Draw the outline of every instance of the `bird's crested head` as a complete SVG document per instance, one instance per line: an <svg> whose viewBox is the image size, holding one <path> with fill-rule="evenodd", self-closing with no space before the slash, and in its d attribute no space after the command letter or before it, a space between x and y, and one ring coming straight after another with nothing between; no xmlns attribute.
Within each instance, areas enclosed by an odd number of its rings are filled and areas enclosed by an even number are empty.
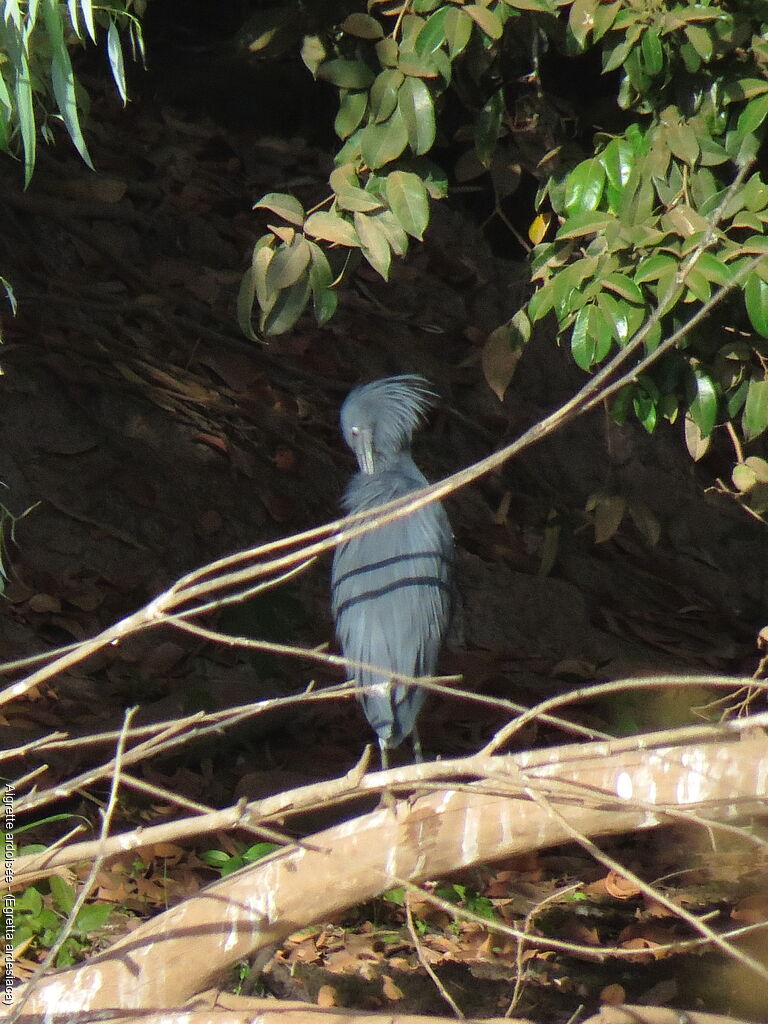
<svg viewBox="0 0 768 1024"><path fill-rule="evenodd" d="M351 391L342 406L340 415L342 431L346 442L355 454L361 470L369 475L377 471L378 463L410 447L413 431L422 421L428 409L434 405L437 396L426 379L417 375L400 375L372 381Z"/></svg>

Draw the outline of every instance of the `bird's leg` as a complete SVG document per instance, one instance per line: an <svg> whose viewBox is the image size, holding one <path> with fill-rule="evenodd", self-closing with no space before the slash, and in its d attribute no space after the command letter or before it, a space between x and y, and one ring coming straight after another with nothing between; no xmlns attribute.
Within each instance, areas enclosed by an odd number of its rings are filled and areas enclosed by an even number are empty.
<svg viewBox="0 0 768 1024"><path fill-rule="evenodd" d="M411 736L414 758L415 763L423 763L423 755L421 742L417 726L414 726Z"/></svg>
<svg viewBox="0 0 768 1024"><path fill-rule="evenodd" d="M393 811L395 807L395 798L391 792L386 790L382 792L378 807ZM383 771L388 770L389 764L388 747L380 738L379 740L381 767Z"/></svg>

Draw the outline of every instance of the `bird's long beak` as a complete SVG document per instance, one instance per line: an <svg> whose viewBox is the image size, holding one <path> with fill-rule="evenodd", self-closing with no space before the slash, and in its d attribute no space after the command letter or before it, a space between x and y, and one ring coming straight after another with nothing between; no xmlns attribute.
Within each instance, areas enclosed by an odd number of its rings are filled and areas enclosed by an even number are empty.
<svg viewBox="0 0 768 1024"><path fill-rule="evenodd" d="M372 430L361 430L355 439L354 450L358 464L362 472L368 475L374 474L375 470L375 459L373 445Z"/></svg>

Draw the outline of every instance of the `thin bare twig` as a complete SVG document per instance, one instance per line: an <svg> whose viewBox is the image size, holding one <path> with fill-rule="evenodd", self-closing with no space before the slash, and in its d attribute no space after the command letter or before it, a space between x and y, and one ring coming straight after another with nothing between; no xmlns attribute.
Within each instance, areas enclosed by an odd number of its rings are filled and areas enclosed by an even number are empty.
<svg viewBox="0 0 768 1024"><path fill-rule="evenodd" d="M407 928L417 956L423 968L432 981L441 997L449 1006L456 1017L461 1020L466 1019L465 1015L442 983L424 955L421 942L416 930L411 907L411 892L405 892L404 904Z"/></svg>

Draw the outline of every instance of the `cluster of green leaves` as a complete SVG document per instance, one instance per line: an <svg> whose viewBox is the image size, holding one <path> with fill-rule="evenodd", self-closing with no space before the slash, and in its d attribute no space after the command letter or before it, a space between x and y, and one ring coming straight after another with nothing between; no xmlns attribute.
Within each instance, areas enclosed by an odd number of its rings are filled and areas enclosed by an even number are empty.
<svg viewBox="0 0 768 1024"><path fill-rule="evenodd" d="M244 844L238 843L238 853L231 854L221 850L213 849L204 852L200 855L201 860L220 873L222 877L228 875L265 857L276 850L281 849L278 845L266 842L259 842L248 847Z"/></svg>
<svg viewBox="0 0 768 1024"><path fill-rule="evenodd" d="M58 939L62 928L75 903L76 890L54 874L47 882L48 893L41 891L42 887L30 886L15 898L13 907L14 941L16 946L29 943L36 949L50 949ZM105 927L113 906L107 903L95 903L83 906L77 914L71 931L56 955L56 967L66 967L78 962L92 940L93 934Z"/></svg>
<svg viewBox="0 0 768 1024"><path fill-rule="evenodd" d="M645 337L645 352L652 352L664 337L681 327L697 304L708 301L717 287L737 285L742 291L749 321L760 337L756 342L692 331L680 346L620 395L613 412L620 420L630 408L650 432L661 417L673 421L684 412L688 447L694 457L702 457L716 423L737 420L747 441L768 428L768 351L762 339L768 338L768 260L754 260L768 251L768 188L758 172L728 193L738 168L747 166L760 149L768 116L768 22L748 16L758 7L744 3L737 14L717 2L650 6L581 0L569 12L569 44L576 52L601 43L604 70L621 69L619 104L648 115L617 136L597 135L595 153L566 172L554 175L540 189L538 203L551 209L558 224L552 241L538 243L532 258L533 276L540 284L527 309L534 322L553 310L561 329L569 335L574 361L586 371L597 367L626 345L655 309L663 313Z"/></svg>
<svg viewBox="0 0 768 1024"><path fill-rule="evenodd" d="M492 921L498 921L498 915L491 900L462 884L456 883L443 883L435 889L436 896L448 903L458 906L477 916ZM404 906L406 893L403 887L396 887L386 891L382 895L382 899L400 906Z"/></svg>
<svg viewBox="0 0 768 1024"><path fill-rule="evenodd" d="M127 32L134 56L144 53L139 18L144 10L147 0L113 0L95 5L89 0L0 0L0 50L4 58L0 66L0 150L13 155L22 150L25 167L25 183L29 183L34 170L38 127L47 140L51 135L50 122L53 117L62 121L73 143L87 165L92 167L81 125L81 117L87 98L73 71L69 48L84 44L89 39L96 44L100 31L106 32L106 48L115 83L124 103L127 99L121 31Z"/></svg>
<svg viewBox="0 0 768 1024"><path fill-rule="evenodd" d="M334 314L335 287L348 262L364 258L386 279L393 255L404 255L411 238L421 239L429 218L429 200L446 194L446 176L427 159L439 132L443 94L453 88L465 102L467 78L475 85L466 106L473 117L473 159L489 168L499 138L514 133L514 115L507 108L512 76L536 66L532 51L520 57L520 39L544 40L566 60L594 48L615 85L618 131L596 133L593 152L581 151L564 133L538 169L552 171L542 182L530 228L532 276L538 287L527 308L491 338L483 365L497 394L503 395L534 322L553 312L579 366L592 373L626 346L661 303L661 316L645 336L643 354L650 353L721 286L739 291L748 320L758 337L694 330L615 398L612 410L619 421L632 411L650 432L662 420L684 419L687 444L694 458L702 457L716 424L733 421L748 441L768 429L768 259L758 260L767 251L768 189L759 172L748 174L737 189L728 189L759 152L768 121L768 8L762 0L641 3L634 0L417 0L393 10L374 0L335 29L304 39L303 59L316 76L337 86L340 98L336 129L341 141L327 201L309 212L292 196L271 193L257 203L279 219L258 242L241 290L238 318L251 337L253 304L260 306L259 329L267 334L289 330L311 300L320 324ZM514 43L519 66L499 75Z"/></svg>
<svg viewBox="0 0 768 1024"><path fill-rule="evenodd" d="M335 32L305 38L301 56L315 76L338 87L340 100L334 127L342 143L330 179L331 195L317 209L306 212L295 197L272 192L255 205L275 213L285 224L271 225L254 247L252 263L243 280L238 307L240 325L253 338L252 318L255 301L260 308L259 329L266 334L278 334L290 329L312 299L317 322L324 323L335 313L337 278L325 249L333 247L366 260L386 281L393 255L404 257L411 238L421 240L429 221L429 201L447 195L447 176L425 156L435 144L437 128L436 103L451 83L455 64L469 48L488 55L500 40L506 23L519 12L514 8L540 7L539 0L494 0L484 3L414 0L403 9L382 11L381 19L360 11L350 14ZM489 160L499 133L504 103L502 90L496 89L480 112L476 132L476 148L481 159Z"/></svg>

